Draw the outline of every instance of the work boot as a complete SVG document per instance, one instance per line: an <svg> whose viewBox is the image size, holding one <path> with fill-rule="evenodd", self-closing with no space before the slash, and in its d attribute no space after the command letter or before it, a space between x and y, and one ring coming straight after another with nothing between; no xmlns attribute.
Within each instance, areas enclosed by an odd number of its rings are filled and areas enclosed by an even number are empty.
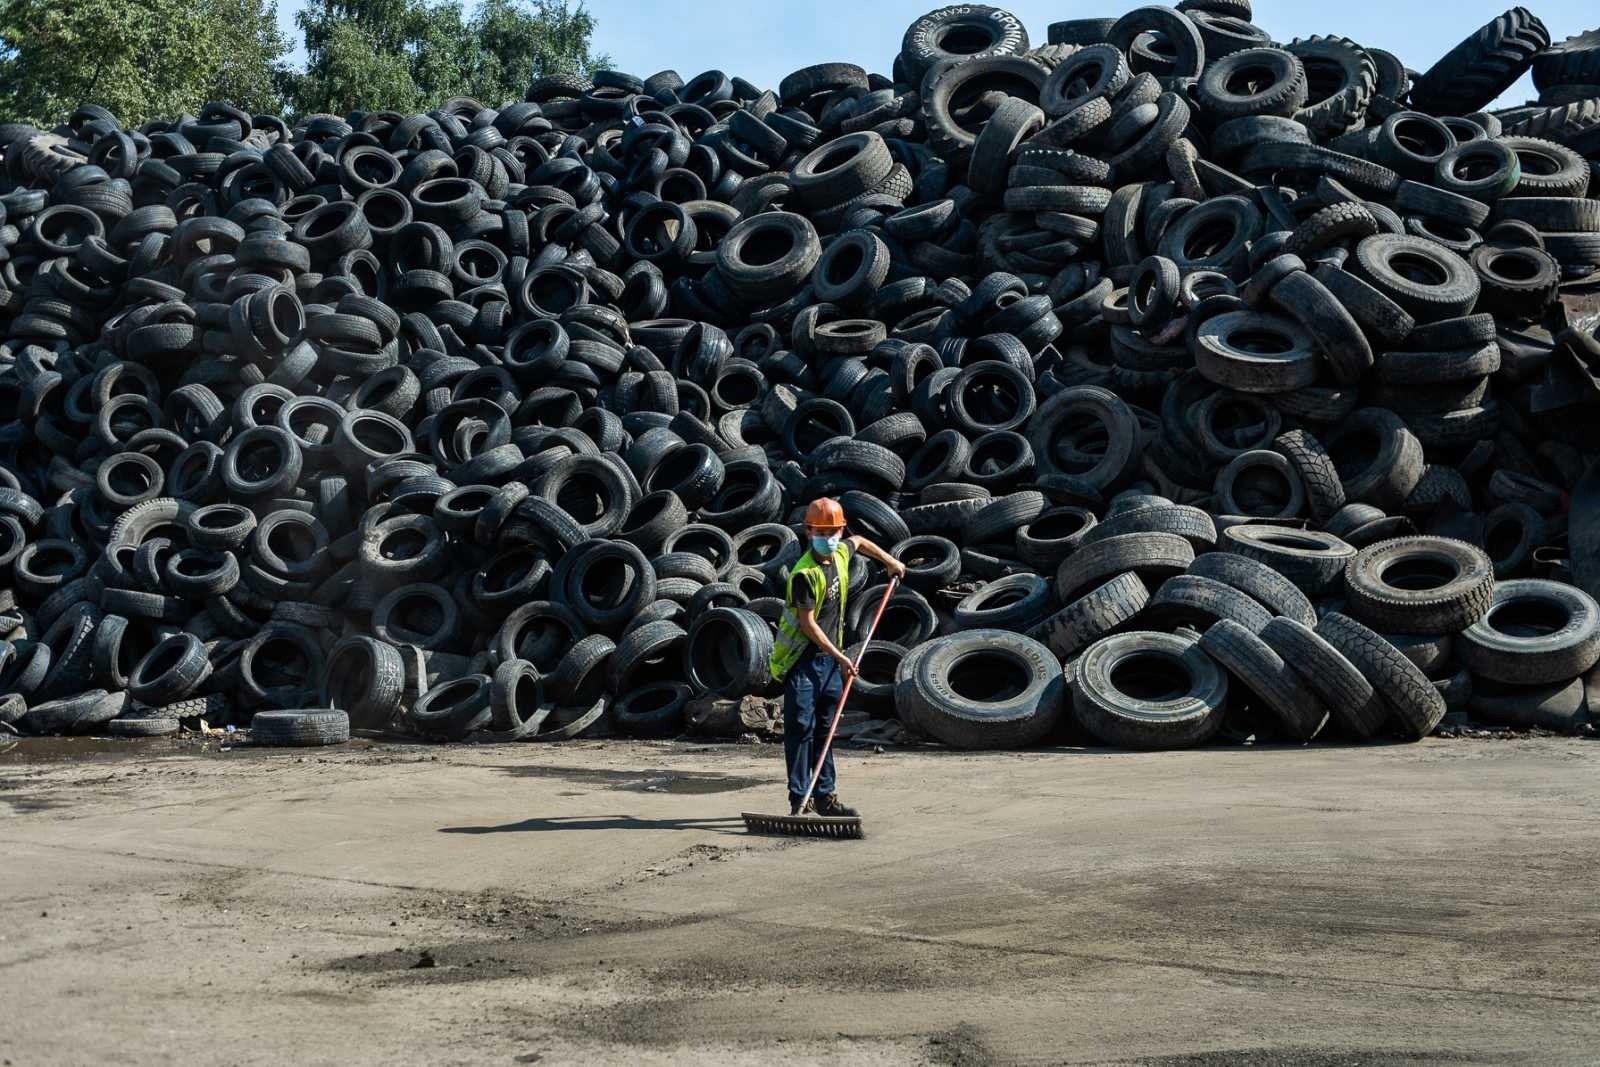
<svg viewBox="0 0 1600 1067"><path fill-rule="evenodd" d="M843 804L835 794L818 797L815 801L815 810L817 814L827 817L835 817L854 818L859 817L859 812L854 809Z"/></svg>
<svg viewBox="0 0 1600 1067"><path fill-rule="evenodd" d="M790 797L791 816L798 816L813 811L815 806L815 801L806 801L802 808L802 798Z"/></svg>

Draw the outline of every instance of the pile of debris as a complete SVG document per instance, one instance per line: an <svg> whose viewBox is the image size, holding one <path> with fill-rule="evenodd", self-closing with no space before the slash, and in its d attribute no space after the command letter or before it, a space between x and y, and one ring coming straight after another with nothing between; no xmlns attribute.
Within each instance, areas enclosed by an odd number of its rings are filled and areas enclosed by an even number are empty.
<svg viewBox="0 0 1600 1067"><path fill-rule="evenodd" d="M0 409L16 413L0 434L0 722L23 732L163 733L185 717L254 726L258 741L326 744L358 727L447 739L560 739L599 729L671 737L706 695L769 692L766 665L803 504L837 495L853 525L911 565L866 656L859 709L956 746L1026 745L1070 719L1112 745L1200 744L1237 712L1288 738L1427 736L1450 708L1488 722L1571 726L1589 712L1582 679L1600 655L1600 476L1589 473L1600 373L1589 288L1600 263L1600 32L1555 44L1532 13L1508 10L1419 76L1390 54L1338 36L1275 42L1242 0L1187 0L1053 25L1040 46L1012 14L974 4L935 10L909 27L888 77L836 62L798 69L771 92L721 72L541 77L518 103L449 99L428 114L249 115L224 103L134 130L90 103L54 131L0 125ZM875 606L883 575L856 561L850 623ZM1530 68L1539 104L1483 111Z"/></svg>

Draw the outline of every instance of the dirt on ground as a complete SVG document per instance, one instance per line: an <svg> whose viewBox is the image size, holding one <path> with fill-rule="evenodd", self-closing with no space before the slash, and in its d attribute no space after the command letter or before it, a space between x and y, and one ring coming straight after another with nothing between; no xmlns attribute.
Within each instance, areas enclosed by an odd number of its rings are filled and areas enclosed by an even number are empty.
<svg viewBox="0 0 1600 1067"><path fill-rule="evenodd" d="M751 837L739 812L782 809L781 746L618 742L435 748L360 741L333 751L260 750L213 739L136 742L25 741L0 753L0 1066L98 1063L1090 1063L1142 1064L1595 1063L1600 1045L1600 742L1579 739L1433 740L1414 745L1227 748L1150 755L1075 749L977 754L929 750L843 753L842 794L866 813L867 838L848 842Z"/></svg>

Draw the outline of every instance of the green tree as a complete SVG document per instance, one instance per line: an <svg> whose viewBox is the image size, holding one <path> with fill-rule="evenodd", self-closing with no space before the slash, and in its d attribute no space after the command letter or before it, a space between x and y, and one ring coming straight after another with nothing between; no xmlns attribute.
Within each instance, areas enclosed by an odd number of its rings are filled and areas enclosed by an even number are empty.
<svg viewBox="0 0 1600 1067"><path fill-rule="evenodd" d="M318 33L319 43L306 73L291 78L289 95L296 111L301 114L324 112L343 114L352 110L377 110L386 107L410 111L418 94L412 77L410 57L403 51L383 49L380 35L359 21L346 19L335 21Z"/></svg>
<svg viewBox="0 0 1600 1067"><path fill-rule="evenodd" d="M251 110L278 106L272 85L286 45L277 30L274 0L0 0L0 108L7 117L49 126L61 120L80 103L91 102L106 107L128 124L195 111L207 99L224 99Z"/></svg>
<svg viewBox="0 0 1600 1067"><path fill-rule="evenodd" d="M287 69L282 61L290 46L278 27L275 0L209 0L209 28L219 39L220 55L204 94L205 99L225 101L252 114L278 113L284 108L284 101L278 86Z"/></svg>
<svg viewBox="0 0 1600 1067"><path fill-rule="evenodd" d="M588 50L596 21L586 8L569 0L485 0L469 15L456 0L316 0L297 15L308 57L306 72L293 79L292 100L298 113L425 109L453 96L472 96L492 104L520 98L533 78L552 71L588 71L607 61Z"/></svg>
<svg viewBox="0 0 1600 1067"><path fill-rule="evenodd" d="M534 78L555 73L588 73L607 66L610 56L590 52L590 43L597 24L592 14L580 4L574 8L562 0L540 0L531 7L516 0L485 0L475 12L468 27L469 37L480 44L469 80L470 94L491 103L520 98Z"/></svg>

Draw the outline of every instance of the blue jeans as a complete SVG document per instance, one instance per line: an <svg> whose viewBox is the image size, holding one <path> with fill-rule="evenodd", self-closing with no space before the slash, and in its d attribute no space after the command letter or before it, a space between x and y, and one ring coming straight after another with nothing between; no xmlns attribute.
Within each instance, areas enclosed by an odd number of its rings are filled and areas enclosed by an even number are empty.
<svg viewBox="0 0 1600 1067"><path fill-rule="evenodd" d="M799 801L805 793L816 763L816 758L826 740L829 727L843 689L842 668L832 657L814 650L791 669L786 679L784 703L785 753L788 771L788 788L791 804ZM836 793L835 769L831 747L823 763L814 796L827 796Z"/></svg>

